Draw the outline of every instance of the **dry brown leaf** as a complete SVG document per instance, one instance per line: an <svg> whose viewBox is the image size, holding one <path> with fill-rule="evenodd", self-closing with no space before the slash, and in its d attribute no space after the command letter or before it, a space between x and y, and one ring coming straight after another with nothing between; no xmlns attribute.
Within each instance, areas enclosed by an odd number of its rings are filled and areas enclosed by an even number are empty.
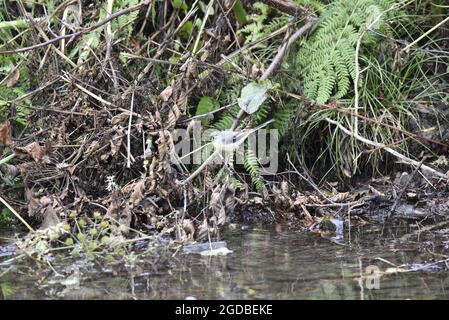
<svg viewBox="0 0 449 320"><path fill-rule="evenodd" d="M55 200L48 196L42 196L39 200L39 201L42 206L46 206L51 204L55 202Z"/></svg>
<svg viewBox="0 0 449 320"><path fill-rule="evenodd" d="M41 146L36 142L34 142L22 148L16 148L16 151L18 151L26 154L32 157L35 162L42 163L50 163L50 158L46 155L45 148Z"/></svg>
<svg viewBox="0 0 449 320"><path fill-rule="evenodd" d="M45 153L45 151L43 147L42 147L37 143L33 143L25 147L27 151L36 162L48 163L50 162L48 157Z"/></svg>
<svg viewBox="0 0 449 320"><path fill-rule="evenodd" d="M115 116L111 119L111 124L114 125L120 124L126 120L129 119L130 113L131 112L123 112Z"/></svg>
<svg viewBox="0 0 449 320"><path fill-rule="evenodd" d="M173 87L171 86L169 86L163 90L160 94L159 96L162 100L164 102L168 102L173 93Z"/></svg>
<svg viewBox="0 0 449 320"><path fill-rule="evenodd" d="M11 133L11 126L9 121L4 121L6 122L0 123L0 147L3 146L9 146L12 144Z"/></svg>
<svg viewBox="0 0 449 320"><path fill-rule="evenodd" d="M20 71L18 67L19 66L17 66L12 69L12 70L8 75L8 76L1 81L1 84L5 84L8 87L13 87L18 81L20 77Z"/></svg>
<svg viewBox="0 0 449 320"><path fill-rule="evenodd" d="M194 238L195 228L193 222L189 219L184 219L183 224L183 229L186 235L189 240L193 240Z"/></svg>
<svg viewBox="0 0 449 320"><path fill-rule="evenodd" d="M111 217L115 219L116 219L118 214L119 208L118 195L116 190L114 190L114 191L111 195L111 200L109 203L109 205L106 214L107 217Z"/></svg>
<svg viewBox="0 0 449 320"><path fill-rule="evenodd" d="M145 183L146 179L142 179L134 185L133 191L130 197L130 203L133 207L134 206L138 205L143 198L144 197Z"/></svg>
<svg viewBox="0 0 449 320"><path fill-rule="evenodd" d="M170 194L170 192L165 189L161 188L159 190L159 196L162 198L169 198Z"/></svg>
<svg viewBox="0 0 449 320"><path fill-rule="evenodd" d="M223 226L225 224L226 220L226 212L224 207L222 207L219 212L218 214L217 225L219 226Z"/></svg>
<svg viewBox="0 0 449 320"><path fill-rule="evenodd" d="M348 192L344 192L342 193L338 193L332 196L331 199L333 201L338 203L353 200L354 196L354 195Z"/></svg>
<svg viewBox="0 0 449 320"><path fill-rule="evenodd" d="M119 151L122 144L123 138L123 128L119 128L121 129L118 129L116 134L113 137L110 142L111 146L111 154L112 156L116 155Z"/></svg>
<svg viewBox="0 0 449 320"><path fill-rule="evenodd" d="M307 203L307 196L303 195L303 194L298 192L296 195L296 197L293 203L293 206L303 205Z"/></svg>
<svg viewBox="0 0 449 320"><path fill-rule="evenodd" d="M95 140L91 142L86 149L85 154L88 155L95 151L100 147L100 143L96 140Z"/></svg>
<svg viewBox="0 0 449 320"><path fill-rule="evenodd" d="M345 223L349 225L349 223L351 227L355 227L365 225L369 223L370 222L365 221L365 220L358 216L351 216L350 220L348 219L345 220Z"/></svg>
<svg viewBox="0 0 449 320"><path fill-rule="evenodd" d="M197 234L197 237L199 240L204 239L208 236L209 225L207 219L204 219L200 226L199 226Z"/></svg>
<svg viewBox="0 0 449 320"><path fill-rule="evenodd" d="M60 219L56 213L54 209L51 205L48 205L43 214L43 221L40 227L40 229L44 229L57 225L59 222L60 224Z"/></svg>
<svg viewBox="0 0 449 320"><path fill-rule="evenodd" d="M26 189L25 194L25 199L27 202L28 211L28 215L31 217L35 215L37 213L41 206L40 207L40 203L34 195L33 191L29 189Z"/></svg>
<svg viewBox="0 0 449 320"><path fill-rule="evenodd" d="M130 227L132 219L132 214L131 209L129 205L125 205L125 207L120 214L119 223L120 224L125 226L128 228ZM126 230L128 231L124 233L126 233L130 230Z"/></svg>
<svg viewBox="0 0 449 320"><path fill-rule="evenodd" d="M214 188L215 184L213 177L211 175L210 171L206 171L204 178L204 185L206 189L210 189L209 190Z"/></svg>
<svg viewBox="0 0 449 320"><path fill-rule="evenodd" d="M209 203L209 207L214 211L219 209L222 205L221 201L222 197L221 195L222 193L222 189L220 185L217 185L212 192Z"/></svg>
<svg viewBox="0 0 449 320"><path fill-rule="evenodd" d="M6 176L11 179L13 179L18 175L19 171L19 170L16 166L12 165L6 163L6 164L3 165L2 170L5 175Z"/></svg>

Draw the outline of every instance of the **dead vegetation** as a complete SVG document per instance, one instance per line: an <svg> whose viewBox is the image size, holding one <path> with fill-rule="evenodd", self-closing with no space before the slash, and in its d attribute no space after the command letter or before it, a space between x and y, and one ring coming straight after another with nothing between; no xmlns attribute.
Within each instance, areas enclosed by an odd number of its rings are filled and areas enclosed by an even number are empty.
<svg viewBox="0 0 449 320"><path fill-rule="evenodd" d="M201 97L214 96L217 90L229 94L231 99L219 105L224 109L212 110L205 115L212 119L216 113L231 108L245 83L268 79L278 70L292 45L314 25L317 15L311 6L302 7L289 1L260 1L270 6L269 17L284 19L283 27L252 42L246 42L239 30L242 26L234 9L235 1L146 1L130 1L53 1L54 7L50 14L45 4L27 5L25 1L6 1L4 10L9 21L25 21L25 28L11 33L14 37L5 41L0 49L0 57L11 55L27 68L31 83L27 91L7 101L0 128L1 197L34 227L43 229L67 222L73 230L75 217L94 220L94 213L100 213L103 220L117 222L124 234L139 232L161 235L184 241L218 238L221 226L236 221L285 221L312 227L329 215L357 213L363 214L374 198L389 197L373 187L362 192L343 192L333 183L325 185L331 192L322 191L300 166L301 158L281 164L289 171L267 179L256 192L252 190L252 177L236 166L241 184L234 183L228 178L218 180L216 173L220 166L204 166L192 180L188 179L198 167L172 164L171 157L174 152L173 130L180 127L189 129L195 120L195 109ZM370 141L332 118L325 118L329 125L325 130L338 130L368 146L387 151L407 165L429 168L433 187L447 189L447 175L436 166L430 167L395 149L393 144ZM257 117L238 109L233 115L232 129L255 126ZM22 86L23 74L16 67L1 81L9 87ZM24 126L13 120L25 102L28 111ZM267 59L262 61L253 51L262 43ZM271 104L283 103L282 92L273 91ZM301 101L297 106L306 107L311 101L298 95ZM251 11L251 1L243 1L244 7ZM287 118L298 118L300 114L296 111ZM320 110L336 106L323 104ZM76 234L82 233L83 227L78 225ZM355 119L363 120L364 115L356 115ZM447 142L439 141L440 145L447 146ZM400 136L406 129L399 129Z"/></svg>

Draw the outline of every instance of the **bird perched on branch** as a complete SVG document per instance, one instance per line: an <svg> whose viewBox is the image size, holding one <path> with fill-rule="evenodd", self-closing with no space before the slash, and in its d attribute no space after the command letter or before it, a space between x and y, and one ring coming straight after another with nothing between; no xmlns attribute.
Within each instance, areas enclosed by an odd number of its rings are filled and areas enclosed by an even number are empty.
<svg viewBox="0 0 449 320"><path fill-rule="evenodd" d="M273 122L274 122L274 118L254 128L247 130L237 131L231 130L219 131L212 133L212 144L216 150L207 158L200 167L187 178L183 183L186 184L194 178L217 156L224 152L227 158L231 156L248 137L251 134Z"/></svg>
<svg viewBox="0 0 449 320"><path fill-rule="evenodd" d="M219 131L215 132L211 135L213 139L212 144L217 151L224 152L232 152L238 149L239 146L247 139L249 135L275 121L272 119L260 125L255 128L246 130L238 131L231 130Z"/></svg>

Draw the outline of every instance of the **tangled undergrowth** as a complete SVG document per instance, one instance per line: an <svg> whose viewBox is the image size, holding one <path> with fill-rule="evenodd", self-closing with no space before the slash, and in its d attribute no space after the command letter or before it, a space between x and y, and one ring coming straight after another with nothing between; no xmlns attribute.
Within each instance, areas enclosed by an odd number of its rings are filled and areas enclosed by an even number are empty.
<svg viewBox="0 0 449 320"><path fill-rule="evenodd" d="M126 236L145 237L149 234L183 241L219 239L221 226L240 219L238 212L250 207L265 208L263 215L269 221L278 220L289 212L309 225L356 199L334 189L326 194L313 183L319 179L346 182L349 178L388 172L397 158L406 166L419 166L431 178L445 180L448 165L434 160L446 158L449 143L448 102L449 45L447 7L443 1L401 1L377 0L347 1L276 0L264 1L139 1L135 0L79 1L6 1L0 7L0 195L5 205L1 217L10 211L25 219L32 229L42 228L30 242L36 248L64 247L85 252L100 252L112 242L126 244ZM278 175L266 177L258 156L250 149L242 154L242 164L204 165L177 162L173 130L182 128L190 132L200 123L203 128L226 132L259 126L278 130L280 137L279 164ZM203 164L217 148L213 141L201 152ZM425 152L429 156L425 163L419 162Z"/></svg>

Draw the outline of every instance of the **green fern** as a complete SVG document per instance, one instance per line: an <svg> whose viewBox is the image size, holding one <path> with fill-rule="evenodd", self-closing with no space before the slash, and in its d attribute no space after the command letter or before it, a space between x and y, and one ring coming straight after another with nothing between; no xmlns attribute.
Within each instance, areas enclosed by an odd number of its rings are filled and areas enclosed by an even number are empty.
<svg viewBox="0 0 449 320"><path fill-rule="evenodd" d="M239 106L234 106L227 111L221 116L221 118L212 126L216 129L221 131L230 129L240 109Z"/></svg>
<svg viewBox="0 0 449 320"><path fill-rule="evenodd" d="M228 182L234 189L235 190L243 190L245 189L245 185L239 179L234 176L232 172L227 166L223 166L216 174L215 176L215 180L219 183L223 183Z"/></svg>
<svg viewBox="0 0 449 320"><path fill-rule="evenodd" d="M118 31L121 36L127 37L131 36L133 29L134 22L139 15L139 11L134 11L127 15L123 15L112 21L111 25L113 32ZM113 12L121 10L125 8L130 7L137 5L141 1L137 0L116 0L114 3Z"/></svg>
<svg viewBox="0 0 449 320"><path fill-rule="evenodd" d="M261 167L257 158L253 151L250 149L248 149L244 156L244 166L245 168L248 172L250 174L252 183L254 184L257 190L261 190L264 184L264 181L261 175Z"/></svg>
<svg viewBox="0 0 449 320"><path fill-rule="evenodd" d="M234 189L235 190L243 190L245 189L243 183L239 180L233 176L232 175L228 175L228 180L230 184Z"/></svg>
<svg viewBox="0 0 449 320"><path fill-rule="evenodd" d="M234 118L233 116L229 114L224 114L214 125L214 127L218 130L222 131L230 129L234 120Z"/></svg>
<svg viewBox="0 0 449 320"><path fill-rule="evenodd" d="M347 94L355 77L355 49L356 43L368 23L379 16L393 5L393 1L387 0L363 0L357 1L337 0L323 10L312 37L305 41L303 49L299 51L297 59L299 74L302 81L302 87L306 96L320 104L324 104L330 100L340 99ZM364 44L377 40L375 35L368 33L370 35L362 39ZM377 28L385 29L389 26L381 19ZM385 18L392 13L385 13Z"/></svg>
<svg viewBox="0 0 449 320"><path fill-rule="evenodd" d="M274 117L275 123L274 121L274 126L278 131L280 136L282 136L287 132L291 125L293 123L292 118L295 113L297 109L297 105L287 105L275 113Z"/></svg>
<svg viewBox="0 0 449 320"><path fill-rule="evenodd" d="M26 94L27 87L29 86L25 83L21 83L20 86L11 88L0 84L0 122L7 118L8 114L11 110L10 105L10 101L22 96ZM14 106L14 115L13 117L16 122L21 125L26 125L27 121L27 117L31 112L27 105L31 105L31 101L29 99L25 99L19 103Z"/></svg>
<svg viewBox="0 0 449 320"><path fill-rule="evenodd" d="M324 8L325 4L323 2L316 0L294 0L295 3L299 6L301 6L310 8L315 11L320 11Z"/></svg>
<svg viewBox="0 0 449 320"><path fill-rule="evenodd" d="M253 7L257 13L250 16L250 22L238 31L239 34L243 34L245 37L245 43L250 43L250 42L258 40L263 37L284 26L287 21L288 17L284 15L278 17L270 18L268 17L271 9L271 7L267 5L260 2L253 3ZM259 44L254 47L260 48L265 45Z"/></svg>
<svg viewBox="0 0 449 320"><path fill-rule="evenodd" d="M270 112L270 106L266 103L265 103L261 105L258 110L254 113L255 123L257 125L261 123L266 120Z"/></svg>

